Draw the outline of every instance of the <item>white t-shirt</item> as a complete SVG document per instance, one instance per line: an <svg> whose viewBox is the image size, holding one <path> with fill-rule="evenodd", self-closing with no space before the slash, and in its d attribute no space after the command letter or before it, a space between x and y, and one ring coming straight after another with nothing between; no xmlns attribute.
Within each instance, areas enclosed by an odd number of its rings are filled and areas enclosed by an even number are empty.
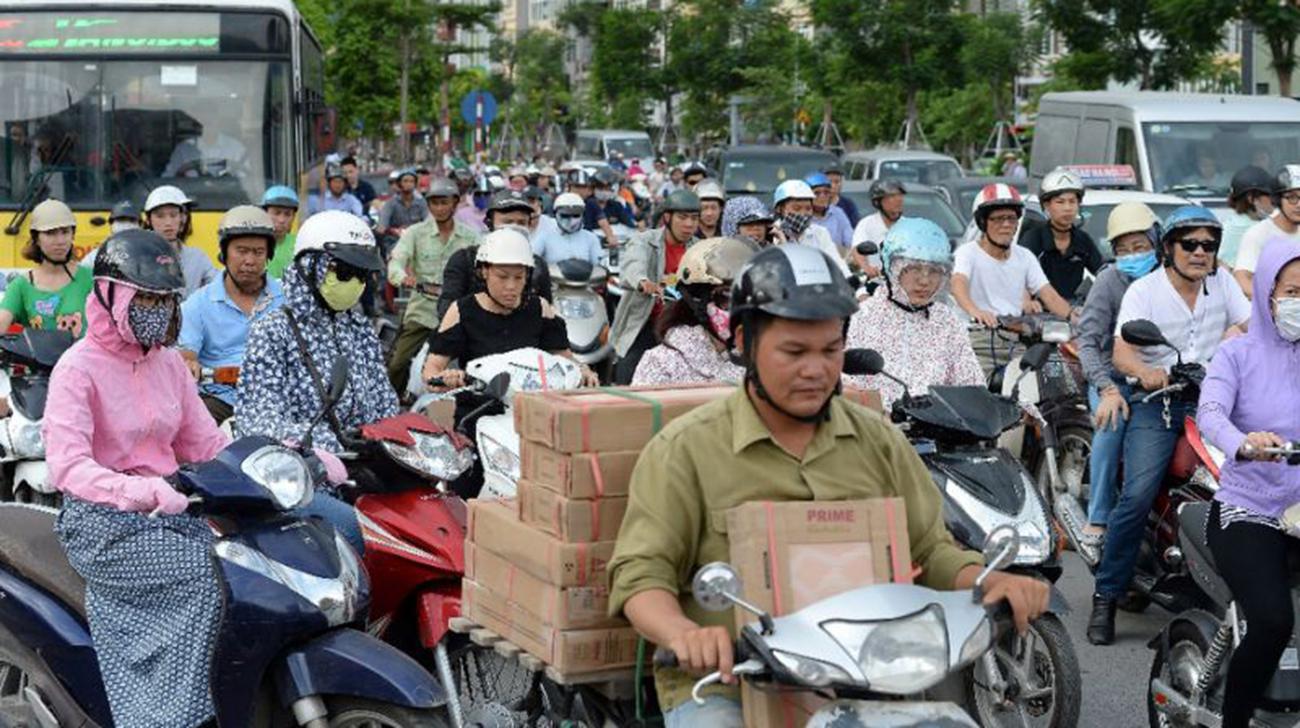
<svg viewBox="0 0 1300 728"><path fill-rule="evenodd" d="M1256 267L1260 254L1267 243L1276 238L1287 238L1293 240L1300 241L1300 229L1295 233L1286 233L1273 221L1280 212L1276 212L1269 217L1256 223L1245 232L1241 239L1235 262L1235 268L1253 273Z"/></svg>
<svg viewBox="0 0 1300 728"><path fill-rule="evenodd" d="M880 246L888 230L883 216L879 211L861 219L855 227L852 237L851 244L855 248L859 243L870 241ZM870 265L878 267L882 264L878 253L868 257Z"/></svg>
<svg viewBox="0 0 1300 728"><path fill-rule="evenodd" d="M1221 270L1205 279L1205 287L1197 298L1194 312L1190 310L1171 282L1165 268L1160 268L1131 283L1123 298L1117 318L1115 335L1119 337L1123 324L1136 319L1145 319L1154 322L1169 342L1180 351L1184 362L1207 364L1217 349L1226 330L1250 319L1251 306L1240 287L1227 271ZM1140 347L1143 360L1148 366L1169 369L1177 360L1176 353L1167 347Z"/></svg>
<svg viewBox="0 0 1300 728"><path fill-rule="evenodd" d="M1036 294L1049 283L1039 263L1029 250L1018 245L1012 244L1009 258L1005 261L996 259L984 251L976 241L959 246L954 255L954 274L964 275L969 282L970 298L979 309L993 312L998 315L1015 316L1022 314L1025 291Z"/></svg>
<svg viewBox="0 0 1300 728"><path fill-rule="evenodd" d="M825 253L835 261L842 271L845 277L849 276L850 272L842 254L841 248L835 245L826 229L812 223L796 243L807 245L818 249Z"/></svg>

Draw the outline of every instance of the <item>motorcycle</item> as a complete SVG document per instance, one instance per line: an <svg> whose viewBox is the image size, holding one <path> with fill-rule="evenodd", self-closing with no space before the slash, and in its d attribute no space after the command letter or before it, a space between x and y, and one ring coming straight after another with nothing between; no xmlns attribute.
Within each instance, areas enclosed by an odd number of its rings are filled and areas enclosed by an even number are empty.
<svg viewBox="0 0 1300 728"><path fill-rule="evenodd" d="M595 367L610 358L612 347L609 341L609 320L604 302L604 293L608 272L602 266L593 266L588 260L568 259L552 265L550 273L554 286L554 308L565 324L568 335L569 349L580 363Z"/></svg>
<svg viewBox="0 0 1300 728"><path fill-rule="evenodd" d="M225 594L224 614L213 658L211 688L219 725L340 727L382 726L431 728L443 724L444 690L428 672L401 652L360 631L369 603L369 581L356 554L341 536L317 520L296 518L290 511L309 502L314 490L309 444L295 450L263 436L238 439L209 462L184 467L174 476L179 491L188 494L194 510L209 516L216 540L213 551ZM0 703L25 726L111 726L112 721L85 615L85 585L78 573L71 567L54 532L55 509L19 504L2 504L0 518L0 624ZM347 381L347 364L334 367L322 415L337 402Z"/></svg>
<svg viewBox="0 0 1300 728"><path fill-rule="evenodd" d="M1185 550L1180 543L1181 523L1177 515L1182 504L1208 502L1218 489L1218 472L1225 456L1202 439L1193 417L1187 417L1159 490L1148 516L1147 528L1141 543L1131 590L1120 605L1127 611L1142 612L1152 601L1175 613L1204 602L1203 592L1188 572L1185 562ZM1156 391L1135 394L1143 404L1163 397L1176 396L1195 400L1206 371L1201 364L1182 362L1181 353L1168 342L1152 322L1136 319L1123 325L1121 335L1125 342L1137 346L1167 346L1178 354L1177 363L1171 368L1168 386ZM1067 538L1081 554L1085 553L1076 539L1087 521L1080 506L1069 497L1059 496L1052 505ZM1098 563L1084 559L1094 573ZM1131 386L1138 382L1130 378Z"/></svg>
<svg viewBox="0 0 1300 728"><path fill-rule="evenodd" d="M29 503L57 508L62 498L49 483L41 428L51 372L60 357L74 342L71 333L60 330L25 329L17 333L0 336L0 389L6 389L11 412L0 424L0 502Z"/></svg>
<svg viewBox="0 0 1300 728"><path fill-rule="evenodd" d="M1214 728L1220 725L1227 666L1246 629L1238 614L1235 600L1218 570L1205 538L1210 502L1186 502L1177 509L1179 547L1188 571L1205 597L1200 606L1181 610L1147 646L1155 651L1150 672L1147 699L1148 722L1154 728L1169 726L1202 726ZM1251 724L1261 726L1294 726L1300 706L1300 664L1297 660L1300 636L1294 632L1264 693L1268 709L1257 709ZM1288 465L1300 465L1300 442L1277 448L1269 448L1264 451L1285 458ZM1300 583L1292 577L1292 605L1300 605Z"/></svg>
<svg viewBox="0 0 1300 728"><path fill-rule="evenodd" d="M960 544L975 549L998 527L1015 526L1021 543L1010 568L1055 583L1062 573L1048 508L1030 475L1014 456L994 444L999 435L1022 423L1022 410L1016 398L1019 382L1014 383L1010 396L998 396L982 386L936 386L923 395L912 395L905 384L885 370L883 358L873 350L853 350L846 353L845 371L883 376L903 385L904 393L892 406L891 418L902 429L926 465L943 498L946 526ZM1050 610L1032 625L1028 637L1002 639L973 666L966 705L985 727L1020 723L1023 717L1050 726L1076 726L1081 708L1081 688L1076 651L1059 615L1069 608L1054 586ZM1022 380L1041 369L1051 352L1050 344L1031 345L1022 358Z"/></svg>
<svg viewBox="0 0 1300 728"><path fill-rule="evenodd" d="M736 643L736 662L731 674L757 687L815 693L834 700L817 710L806 725L821 728L953 726L978 726L955 702L936 700L948 683L987 653L1010 625L1010 611L1004 604L989 609L981 604L982 586L987 575L1014 562L1019 542L1013 527L1003 525L991 533L984 551L988 563L971 591L939 592L910 584L882 584L858 588L820 601L788 615L775 618L746 602L736 570L724 563L707 564L698 571L693 580L693 596L703 609L720 612L739 607L759 620L743 627ZM702 688L721 682L721 673L715 672L696 682L692 694L695 701L703 703ZM656 666L676 667L678 656L662 647L653 656Z"/></svg>

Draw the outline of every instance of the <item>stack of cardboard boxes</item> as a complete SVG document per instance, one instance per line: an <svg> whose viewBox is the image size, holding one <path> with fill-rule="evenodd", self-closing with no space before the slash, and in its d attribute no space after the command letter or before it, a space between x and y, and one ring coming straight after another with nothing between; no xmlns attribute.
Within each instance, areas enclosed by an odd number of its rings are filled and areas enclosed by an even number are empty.
<svg viewBox="0 0 1300 728"><path fill-rule="evenodd" d="M626 507L631 474L642 446L670 420L734 390L726 385L693 387L545 392L520 395L514 403L516 429L521 438L521 476L515 501L471 501L463 601L465 616L542 660L566 677L631 668L635 666L638 636L625 620L608 618L607 568Z"/></svg>

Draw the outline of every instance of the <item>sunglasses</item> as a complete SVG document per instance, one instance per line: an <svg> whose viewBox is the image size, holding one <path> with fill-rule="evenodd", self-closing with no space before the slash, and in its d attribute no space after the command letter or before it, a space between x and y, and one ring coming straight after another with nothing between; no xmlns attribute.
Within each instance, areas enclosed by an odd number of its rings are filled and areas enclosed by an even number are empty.
<svg viewBox="0 0 1300 728"><path fill-rule="evenodd" d="M355 279L365 280L366 275L365 271L354 266L335 260L330 263L328 270L334 273L337 278L340 282L346 282Z"/></svg>
<svg viewBox="0 0 1300 728"><path fill-rule="evenodd" d="M1182 239L1176 242L1186 253L1193 253L1199 248L1208 253L1212 254L1217 252L1220 246L1219 241L1207 240Z"/></svg>

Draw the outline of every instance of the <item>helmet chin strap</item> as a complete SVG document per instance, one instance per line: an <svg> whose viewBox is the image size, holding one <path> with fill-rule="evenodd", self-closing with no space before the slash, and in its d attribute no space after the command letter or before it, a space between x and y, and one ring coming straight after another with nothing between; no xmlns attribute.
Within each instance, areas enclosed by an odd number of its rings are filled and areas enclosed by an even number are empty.
<svg viewBox="0 0 1300 728"><path fill-rule="evenodd" d="M927 319L930 317L930 311L934 301L933 295L930 301L923 305L919 305L911 304L910 301L903 301L895 296L889 276L885 276L885 283L887 291L887 299L893 304L903 310L912 313L923 313ZM904 290L903 296L907 295Z"/></svg>
<svg viewBox="0 0 1300 728"><path fill-rule="evenodd" d="M1013 243L1010 241L1005 245L997 242L993 239L985 232L984 237L991 245L1002 250L1009 250Z"/></svg>

